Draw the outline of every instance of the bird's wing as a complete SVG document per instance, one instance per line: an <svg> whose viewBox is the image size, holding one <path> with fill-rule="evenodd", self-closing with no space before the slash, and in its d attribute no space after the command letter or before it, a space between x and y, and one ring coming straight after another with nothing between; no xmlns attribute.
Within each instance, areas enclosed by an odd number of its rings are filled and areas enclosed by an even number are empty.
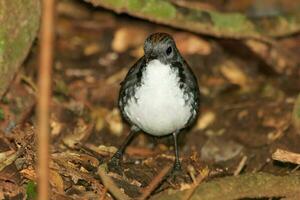
<svg viewBox="0 0 300 200"><path fill-rule="evenodd" d="M186 78L186 83L188 86L190 88L194 90L199 94L199 89L197 79L192 70L189 66L185 60L183 63L184 72L183 70L183 72Z"/></svg>
<svg viewBox="0 0 300 200"><path fill-rule="evenodd" d="M194 100L192 105L193 113L186 126L188 126L192 125L195 120L197 116L199 111L200 99L200 93L198 85L197 79L192 70L189 66L186 61L184 61L182 66L184 70L183 71L184 76L186 77L185 79L185 83L187 87L191 90L194 96Z"/></svg>
<svg viewBox="0 0 300 200"><path fill-rule="evenodd" d="M137 83L141 77L140 77L142 72L141 71L141 66L145 63L145 59L143 55L131 68L130 68L124 80L120 83L121 87L121 91L123 88L127 88Z"/></svg>
<svg viewBox="0 0 300 200"><path fill-rule="evenodd" d="M143 56L132 66L125 77L125 79L120 83L121 87L120 89L119 96L118 105L120 109L122 115L125 119L128 122L132 125L133 125L129 118L125 112L124 110L124 106L131 97L134 97L136 87L138 86L141 80L143 66L145 66L146 65L144 56Z"/></svg>

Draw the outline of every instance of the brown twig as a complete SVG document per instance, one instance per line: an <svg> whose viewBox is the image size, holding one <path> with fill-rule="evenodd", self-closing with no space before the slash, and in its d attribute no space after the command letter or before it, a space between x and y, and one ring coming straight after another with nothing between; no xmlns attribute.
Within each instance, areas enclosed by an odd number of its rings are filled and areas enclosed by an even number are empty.
<svg viewBox="0 0 300 200"><path fill-rule="evenodd" d="M40 36L41 40L39 62L39 75L38 86L37 121L37 127L38 149L38 200L49 200L49 109L51 93L51 77L53 53L54 31L54 0L43 0L42 11L42 22Z"/></svg>
<svg viewBox="0 0 300 200"><path fill-rule="evenodd" d="M293 173L299 169L300 167L300 165L298 165L293 169L292 169L291 173Z"/></svg>
<svg viewBox="0 0 300 200"><path fill-rule="evenodd" d="M235 176L239 175L242 170L243 169L245 165L247 160L247 156L243 156L241 160L240 161L238 166L234 172L234 176Z"/></svg>
<svg viewBox="0 0 300 200"><path fill-rule="evenodd" d="M196 179L195 183L194 181L192 188L191 186L191 190L190 188L185 195L184 195L182 200L189 200L192 196L199 184L207 177L209 173L209 169L208 168L204 168L200 173Z"/></svg>
<svg viewBox="0 0 300 200"><path fill-rule="evenodd" d="M113 180L106 174L106 169L105 171L106 166L104 165L100 165L98 169L98 173L101 179L103 184L107 189L116 199L121 200L129 200L132 199L125 194L125 193L120 190L118 186L116 186Z"/></svg>
<svg viewBox="0 0 300 200"><path fill-rule="evenodd" d="M300 154L291 152L285 150L279 149L277 149L272 155L272 159L275 160L283 162L288 162L296 164L298 164L299 166L300 162Z"/></svg>
<svg viewBox="0 0 300 200"><path fill-rule="evenodd" d="M147 199L149 195L153 192L169 171L171 169L171 165L169 165L167 166L161 170L157 176L155 177L154 178L150 183L142 192L142 194L140 198L139 199L139 200L143 200Z"/></svg>

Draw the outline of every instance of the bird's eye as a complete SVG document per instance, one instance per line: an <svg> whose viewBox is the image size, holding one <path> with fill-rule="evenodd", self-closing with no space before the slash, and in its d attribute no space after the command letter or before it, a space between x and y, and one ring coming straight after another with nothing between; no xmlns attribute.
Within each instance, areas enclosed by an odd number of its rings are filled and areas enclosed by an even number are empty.
<svg viewBox="0 0 300 200"><path fill-rule="evenodd" d="M166 50L166 54L169 56L172 52L172 47L170 45Z"/></svg>

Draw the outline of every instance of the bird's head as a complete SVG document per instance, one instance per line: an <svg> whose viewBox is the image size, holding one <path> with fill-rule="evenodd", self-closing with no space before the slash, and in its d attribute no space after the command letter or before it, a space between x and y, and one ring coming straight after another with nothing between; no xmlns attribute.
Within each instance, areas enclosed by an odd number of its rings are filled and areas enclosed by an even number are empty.
<svg viewBox="0 0 300 200"><path fill-rule="evenodd" d="M144 47L145 58L149 61L150 60L157 59L161 62L165 64L175 61L176 61L181 57L179 52L173 39L169 34L165 33L155 33L153 34L152 34L145 40Z"/></svg>

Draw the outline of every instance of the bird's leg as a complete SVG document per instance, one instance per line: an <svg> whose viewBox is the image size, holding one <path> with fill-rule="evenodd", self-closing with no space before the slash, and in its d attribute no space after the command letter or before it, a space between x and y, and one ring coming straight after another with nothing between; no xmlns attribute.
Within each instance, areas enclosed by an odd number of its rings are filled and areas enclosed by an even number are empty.
<svg viewBox="0 0 300 200"><path fill-rule="evenodd" d="M121 145L115 154L113 155L109 164L112 166L116 166L115 167L119 165L119 162L122 157L126 147L130 142L135 134L135 133L139 131L139 129L137 127L133 126L132 125L131 130L129 134L126 138L125 140Z"/></svg>
<svg viewBox="0 0 300 200"><path fill-rule="evenodd" d="M181 166L179 158L178 146L177 141L177 136L179 132L180 131L177 131L173 133L174 142L175 152L175 157L174 170L176 171L181 170Z"/></svg>

